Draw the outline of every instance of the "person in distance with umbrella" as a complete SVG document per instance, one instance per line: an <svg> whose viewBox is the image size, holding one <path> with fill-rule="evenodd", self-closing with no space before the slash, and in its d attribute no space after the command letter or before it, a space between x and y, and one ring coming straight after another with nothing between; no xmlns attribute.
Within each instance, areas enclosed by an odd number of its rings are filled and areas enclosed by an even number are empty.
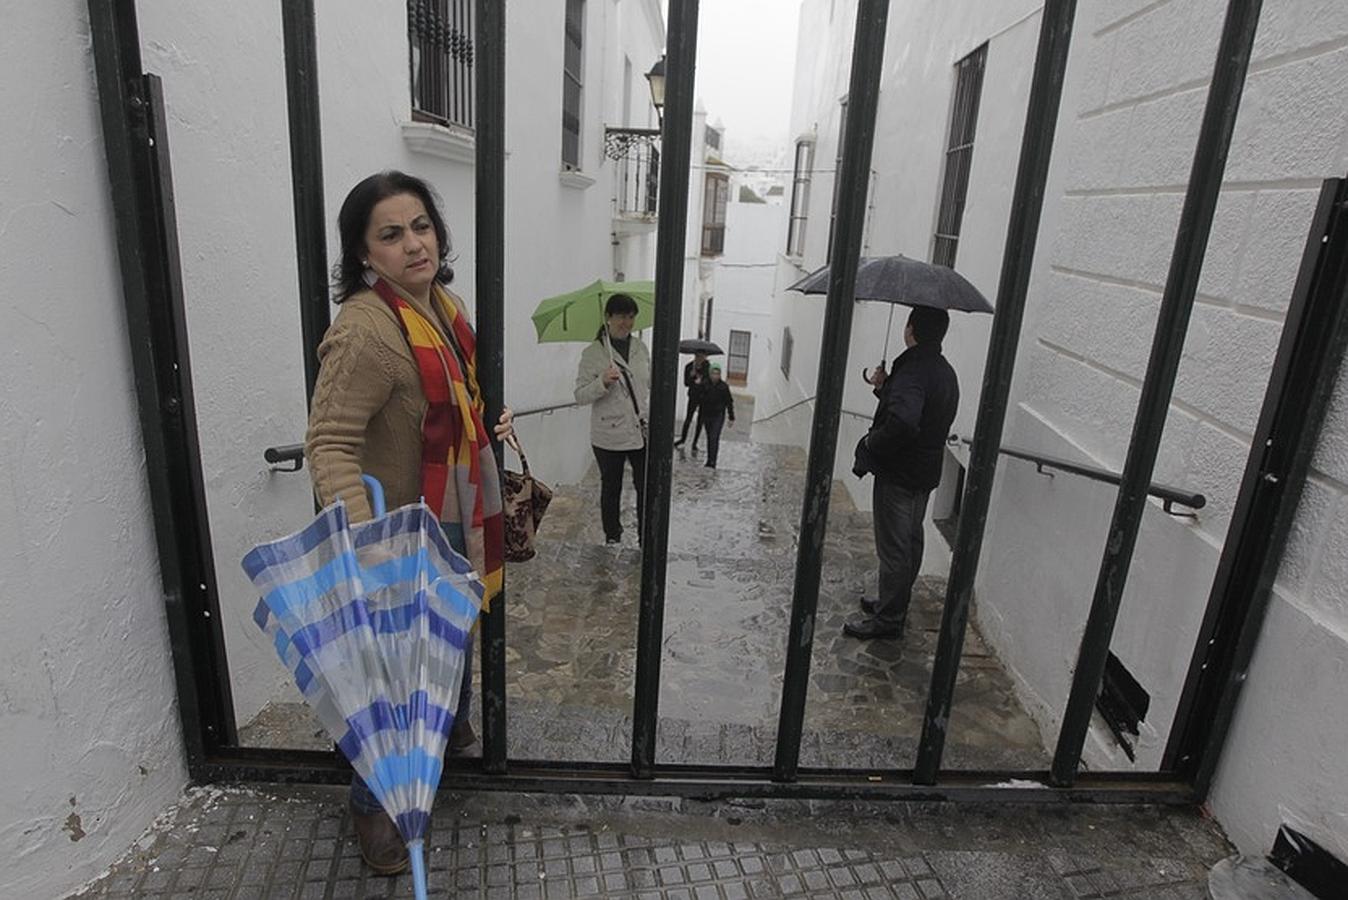
<svg viewBox="0 0 1348 900"><path fill-rule="evenodd" d="M709 364L708 355L704 350L695 351L694 359L684 366L683 381L687 391L687 411L681 435L674 443L674 448L680 448L686 442L690 426L696 415L697 423L693 440L693 451L696 455L698 439L705 427L701 411L701 404L709 384Z"/></svg>
<svg viewBox="0 0 1348 900"><path fill-rule="evenodd" d="M856 447L853 471L858 477L873 474L873 520L879 571L877 598L861 598L863 616L846 622L843 632L858 639L901 638L924 549L923 529L929 496L940 480L944 447L958 406L959 392L957 375L942 353L942 341L949 327L949 312L919 305L912 310L903 334L907 350L895 360L891 373L879 366L869 377L879 401L871 427Z"/></svg>

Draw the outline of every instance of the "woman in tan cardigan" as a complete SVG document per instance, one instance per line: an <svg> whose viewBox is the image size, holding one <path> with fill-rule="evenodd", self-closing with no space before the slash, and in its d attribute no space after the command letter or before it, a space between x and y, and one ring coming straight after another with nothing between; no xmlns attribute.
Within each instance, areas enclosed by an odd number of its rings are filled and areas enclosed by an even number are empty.
<svg viewBox="0 0 1348 900"><path fill-rule="evenodd" d="M423 180L390 170L362 180L346 197L338 217L342 256L335 272L340 310L319 348L321 367L311 407L306 452L317 497L325 505L342 498L354 523L373 515L361 477L367 473L382 482L389 510L425 498L437 511L449 542L482 573L489 565L493 539L473 524L501 508L499 479L490 453L474 454L471 475L439 460L440 481L433 481L422 449L437 446L426 420L430 405L423 387L428 356L447 351L433 364L459 376L451 384L480 415L481 398L476 379L475 343L462 300L444 288L454 277L448 264L450 236L431 189ZM407 852L394 824L365 783L356 776L350 793L353 817L364 860L379 874L395 874L408 866ZM476 741L469 719L473 647L471 639L449 751L463 753ZM465 417L449 406L451 417L446 440L460 439L474 431L472 409ZM493 431L499 440L511 434L511 413L507 408ZM424 341L434 341L433 347L412 348L408 322Z"/></svg>

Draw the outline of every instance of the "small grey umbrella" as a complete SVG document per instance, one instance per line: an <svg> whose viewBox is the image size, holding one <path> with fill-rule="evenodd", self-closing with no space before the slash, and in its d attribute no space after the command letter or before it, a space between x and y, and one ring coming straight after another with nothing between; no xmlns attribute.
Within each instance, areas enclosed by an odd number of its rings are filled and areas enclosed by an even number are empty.
<svg viewBox="0 0 1348 900"><path fill-rule="evenodd" d="M689 339L683 339L680 343L679 348L680 354L690 354L703 353L709 355L723 355L724 351L715 343L710 341L694 338Z"/></svg>

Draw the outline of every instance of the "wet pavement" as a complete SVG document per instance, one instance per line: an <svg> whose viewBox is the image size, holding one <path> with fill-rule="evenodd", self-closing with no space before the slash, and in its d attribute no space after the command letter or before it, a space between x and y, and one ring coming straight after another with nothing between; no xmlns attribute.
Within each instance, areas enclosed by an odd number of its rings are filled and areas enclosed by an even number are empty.
<svg viewBox="0 0 1348 900"><path fill-rule="evenodd" d="M715 471L691 453L676 455L672 489L658 761L683 763L764 764L773 759L806 459L800 448L748 442L743 424L752 420L752 407L740 400L740 429L727 431ZM507 570L507 654L509 754L517 759L624 760L629 758L641 557L636 542L635 504L629 482L624 495L625 543L606 547L599 521L597 476L593 471L581 485L560 488L538 536L538 558ZM864 590L874 589L876 566L870 516L857 510L839 484L832 496L801 765L855 768L908 768L914 758L935 647L944 583L939 579L920 579L904 640L859 642L840 632ZM950 768L1043 769L1049 761L1036 726L1019 705L1000 663L970 625L945 762ZM271 705L242 730L242 742L251 746L327 747L331 744L301 703Z"/></svg>
<svg viewBox="0 0 1348 900"><path fill-rule="evenodd" d="M806 897L845 900L1036 900L1114 897L1199 900L1207 897L1207 869L1232 852L1215 826L1192 811L1143 807L1048 807L771 801L720 803L642 798L485 794L441 795L427 836L429 896L440 898L643 898L677 900ZM211 787L195 790L107 874L73 897L83 900L379 898L412 896L409 877L374 877L361 863L341 788L248 789Z"/></svg>

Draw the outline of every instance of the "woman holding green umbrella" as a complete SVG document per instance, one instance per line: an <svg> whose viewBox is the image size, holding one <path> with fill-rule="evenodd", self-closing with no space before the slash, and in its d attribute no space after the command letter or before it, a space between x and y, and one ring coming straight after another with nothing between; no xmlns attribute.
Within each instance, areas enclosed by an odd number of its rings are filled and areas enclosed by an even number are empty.
<svg viewBox="0 0 1348 900"><path fill-rule="evenodd" d="M647 437L647 416L651 368L649 350L633 331L638 315L638 302L628 294L614 293L604 305L605 323L600 327L595 339L582 353L576 378L575 399L579 405L591 405L591 442L601 476L600 509L607 544L620 544L623 532L620 514L620 502L624 469L630 464L636 493L638 523L642 519Z"/></svg>

